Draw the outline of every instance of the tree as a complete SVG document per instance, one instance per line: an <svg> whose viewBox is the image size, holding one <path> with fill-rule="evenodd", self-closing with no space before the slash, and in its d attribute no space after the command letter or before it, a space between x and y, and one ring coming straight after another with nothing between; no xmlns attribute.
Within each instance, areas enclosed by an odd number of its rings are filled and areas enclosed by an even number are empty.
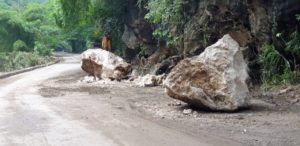
<svg viewBox="0 0 300 146"><path fill-rule="evenodd" d="M128 1L120 0L64 0L60 0L61 5L63 13L63 26L68 33L69 33L70 39L74 44L84 44L84 42L94 41L101 36L106 32L110 32L112 36L113 40L113 48L121 49L122 45L121 37L124 23L123 17L125 9L126 3ZM85 49L84 47L80 50Z"/></svg>
<svg viewBox="0 0 300 146"><path fill-rule="evenodd" d="M14 42L18 40L21 40L27 44L29 48L30 47L33 48L34 42L34 38L33 34L26 30L23 25L22 19L19 18L16 12L10 11L6 11L4 12L0 12L0 51L12 51Z"/></svg>

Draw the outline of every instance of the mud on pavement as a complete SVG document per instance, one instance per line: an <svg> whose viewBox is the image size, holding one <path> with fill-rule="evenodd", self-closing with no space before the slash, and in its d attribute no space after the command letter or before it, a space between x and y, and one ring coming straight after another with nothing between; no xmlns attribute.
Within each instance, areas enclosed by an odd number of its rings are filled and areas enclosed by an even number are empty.
<svg viewBox="0 0 300 146"><path fill-rule="evenodd" d="M300 145L300 106L298 96L300 92L295 86L293 93L296 97L289 97L290 92L279 94L255 92L249 108L231 113L209 111L202 109L196 109L182 102L167 97L164 93L164 89L160 87L145 88L139 87L135 87L131 82L100 81L91 83L81 82L86 74L80 71L71 73L50 79L46 82L42 83L39 91L42 96L46 98L62 98L67 94L81 94L94 95L89 98L100 98L102 102L106 102L116 108L128 113L137 115L145 119L156 122L157 124L198 137L205 133L241 143L241 145L278 145L293 146Z"/></svg>

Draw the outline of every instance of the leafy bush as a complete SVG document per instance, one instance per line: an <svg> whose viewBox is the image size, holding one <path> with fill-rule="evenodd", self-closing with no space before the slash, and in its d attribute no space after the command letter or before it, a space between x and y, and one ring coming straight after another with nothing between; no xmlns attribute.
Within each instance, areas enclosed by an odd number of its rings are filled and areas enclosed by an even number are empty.
<svg viewBox="0 0 300 146"><path fill-rule="evenodd" d="M48 56L52 55L53 49L50 48L44 44L43 44L39 42L35 42L35 46L34 51L35 52L40 55L43 56Z"/></svg>
<svg viewBox="0 0 300 146"><path fill-rule="evenodd" d="M262 49L262 51L260 57L260 61L262 65L262 77L263 87L267 88L271 87L275 85L286 84L291 84L300 83L300 34L297 28L297 26L295 30L295 31L288 36L290 37L286 37L282 36L282 33L278 33L272 32L277 35L275 36L285 42L285 47L284 51L289 53L290 54L291 54L290 58L286 58L275 49L274 45L265 45ZM300 22L300 15L296 15L296 19ZM277 29L272 29L275 30Z"/></svg>
<svg viewBox="0 0 300 146"><path fill-rule="evenodd" d="M25 52L29 51L29 49L26 44L26 43L21 40L17 40L13 45L13 51L27 51Z"/></svg>
<svg viewBox="0 0 300 146"><path fill-rule="evenodd" d="M27 5L26 9L24 10L23 17L27 22L31 22L39 20L44 20L45 22L46 18L46 15L47 17L45 9L40 5L40 4L35 3Z"/></svg>
<svg viewBox="0 0 300 146"><path fill-rule="evenodd" d="M19 16L17 12L9 11L0 11L0 51L13 51L13 45L17 40L21 40L24 42L25 42L28 47L33 48L34 36L34 35L25 28L22 20Z"/></svg>
<svg viewBox="0 0 300 146"><path fill-rule="evenodd" d="M3 72L7 70L7 65L8 57L6 53L1 53L0 51L0 72Z"/></svg>
<svg viewBox="0 0 300 146"><path fill-rule="evenodd" d="M265 45L262 49L262 51L260 57L260 61L262 65L262 78L263 86L264 88L268 88L275 85L286 84L293 84L299 82L298 70L292 71L291 70L288 63L275 49L273 45Z"/></svg>
<svg viewBox="0 0 300 146"><path fill-rule="evenodd" d="M63 18L63 27L68 35L69 36L67 40L71 45L74 52L83 52L86 48L91 46L92 42L99 42L99 38L103 36L105 32L110 32L112 39L112 47L114 51L120 52L124 44L121 39L123 31L124 25L124 12L126 7L127 1L121 0L64 0L60 0L62 10Z"/></svg>
<svg viewBox="0 0 300 146"><path fill-rule="evenodd" d="M146 8L149 12L146 14L145 19L154 24L157 24L157 28L154 32L153 34L157 39L166 40L168 45L174 45L181 38L183 33L182 26L184 21L183 16L183 0L149 0L147 5ZM142 1L138 1L138 5L139 5L143 2Z"/></svg>
<svg viewBox="0 0 300 146"><path fill-rule="evenodd" d="M51 58L47 57L42 57L35 53L21 52L8 52L4 53L0 53L0 72L6 72L20 69L29 67L43 64L48 63L51 61Z"/></svg>
<svg viewBox="0 0 300 146"><path fill-rule="evenodd" d="M56 48L60 42L65 40L66 36L64 34L62 30L56 23L60 18L59 15L59 1L55 0L54 1L36 0L32 0L28 1L16 1L17 3L11 2L5 10L1 9L0 10L0 51L4 52L21 51L33 51L35 47L38 53L42 55L50 55L52 49L48 48ZM6 3L11 1L0 1L1 4ZM19 8L15 10L15 3ZM22 42L18 40L24 41ZM38 44L38 46L34 45ZM45 50L41 50L44 48Z"/></svg>
<svg viewBox="0 0 300 146"><path fill-rule="evenodd" d="M297 20L300 21L300 14L297 14L296 17Z"/></svg>
<svg viewBox="0 0 300 146"><path fill-rule="evenodd" d="M287 43L287 45L286 50L291 52L293 55L294 59L300 58L300 34L297 30L290 35L290 39ZM294 63L297 64L296 59Z"/></svg>
<svg viewBox="0 0 300 146"><path fill-rule="evenodd" d="M58 47L59 50L57 51L63 51L71 53L72 51L72 47L68 42L64 41L60 43Z"/></svg>

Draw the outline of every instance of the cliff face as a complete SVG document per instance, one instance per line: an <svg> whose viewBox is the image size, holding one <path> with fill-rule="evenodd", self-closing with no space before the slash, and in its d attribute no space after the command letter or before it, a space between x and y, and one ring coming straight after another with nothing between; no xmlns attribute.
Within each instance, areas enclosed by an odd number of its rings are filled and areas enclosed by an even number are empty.
<svg viewBox="0 0 300 146"><path fill-rule="evenodd" d="M280 0L268 0L270 1L261 0L186 0L184 4L184 11L183 13L185 20L183 39L179 46L167 49L179 50L175 53L167 54L173 51L161 51L166 47L158 47L157 41L153 40L152 33L155 28L145 21L144 18L146 11L137 7L136 4L137 0L128 0L128 7L127 11L128 17L123 38L128 47L125 54L142 46L145 51L146 57L155 62L161 62L162 58L154 57L161 55L170 56L174 55L187 57L197 55L203 52L204 48L214 43L224 35L229 34L243 47L245 48L244 55L246 59L250 62L249 67L252 72L250 75L254 78L258 73L259 67L255 64L251 64L251 62L256 60L261 47L266 43L279 40L274 39L272 31L276 29L276 33L281 33L286 36L296 29L297 24L299 26L295 18L295 14L300 14L300 0L290 0L286 1Z"/></svg>
<svg viewBox="0 0 300 146"><path fill-rule="evenodd" d="M153 54L157 47L156 42L152 36L153 30L154 30L150 23L147 22L144 18L146 11L145 9L142 9L137 6L137 1L139 0L127 0L127 4L126 13L127 14L124 28L124 32L122 37L122 41L126 44L127 48L124 49L124 53L125 57L127 60L131 60L135 58L135 55L139 52L141 47L146 47L148 48L146 54L149 55Z"/></svg>

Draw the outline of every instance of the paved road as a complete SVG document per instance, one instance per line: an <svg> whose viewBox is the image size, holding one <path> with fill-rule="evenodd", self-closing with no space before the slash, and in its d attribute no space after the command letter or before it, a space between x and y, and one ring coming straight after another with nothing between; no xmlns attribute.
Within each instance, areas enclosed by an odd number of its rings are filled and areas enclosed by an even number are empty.
<svg viewBox="0 0 300 146"><path fill-rule="evenodd" d="M162 145L171 146L182 146L231 145L240 145L238 144L212 136L204 135L199 135L195 136L181 132L177 129L168 128L157 123L149 118L143 118L131 112L127 106L121 107L116 103L122 103L122 97L120 97L115 104L109 103L102 99L97 98L100 95L92 95L84 93L71 93L62 97L52 98L45 98L40 93L41 84L48 81L52 78L71 75L75 71L80 71L79 57L70 55L65 58L65 62L0 80L0 145L7 146L88 146L158 146ZM54 89L53 93L57 92Z"/></svg>

